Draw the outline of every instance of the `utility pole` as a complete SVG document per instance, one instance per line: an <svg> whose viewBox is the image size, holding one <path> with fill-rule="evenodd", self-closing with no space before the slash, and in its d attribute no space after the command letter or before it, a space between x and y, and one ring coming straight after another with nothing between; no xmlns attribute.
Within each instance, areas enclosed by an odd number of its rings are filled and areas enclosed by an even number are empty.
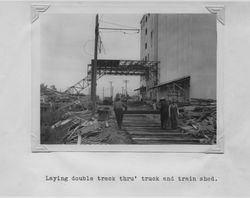
<svg viewBox="0 0 250 198"><path fill-rule="evenodd" d="M103 101L104 99L104 86L103 88Z"/></svg>
<svg viewBox="0 0 250 198"><path fill-rule="evenodd" d="M128 96L127 91L127 86L128 80L124 80L125 84L125 94L127 99L127 94Z"/></svg>
<svg viewBox="0 0 250 198"><path fill-rule="evenodd" d="M112 81L108 81L110 82L110 96L112 100L113 98L113 90Z"/></svg>
<svg viewBox="0 0 250 198"><path fill-rule="evenodd" d="M92 115L95 115L96 107L96 84L97 86L96 79L97 62L97 53L98 45L99 29L99 18L97 13L96 17L95 32L95 38L94 55L94 62L91 69L91 92L92 108Z"/></svg>

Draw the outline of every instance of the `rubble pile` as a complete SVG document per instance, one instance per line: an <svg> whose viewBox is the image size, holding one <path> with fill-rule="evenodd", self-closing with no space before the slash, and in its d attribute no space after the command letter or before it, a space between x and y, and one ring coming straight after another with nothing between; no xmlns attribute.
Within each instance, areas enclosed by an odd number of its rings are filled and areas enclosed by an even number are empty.
<svg viewBox="0 0 250 198"><path fill-rule="evenodd" d="M87 111L83 112L69 112L65 115L65 119L58 122L54 124L51 128L56 129L61 131L66 129L65 135L61 138L61 142L65 144L116 144L129 143L130 139L123 131L119 131L116 123L113 117L111 117L106 120L98 119L98 115L93 117L91 111Z"/></svg>
<svg viewBox="0 0 250 198"><path fill-rule="evenodd" d="M212 100L197 99L193 99L190 104L189 106L185 106L180 109L181 110L180 115L179 121L180 127L183 133L188 134L195 137L200 138L200 143L207 144L215 144L216 142L216 130L217 126L216 125L216 101Z"/></svg>

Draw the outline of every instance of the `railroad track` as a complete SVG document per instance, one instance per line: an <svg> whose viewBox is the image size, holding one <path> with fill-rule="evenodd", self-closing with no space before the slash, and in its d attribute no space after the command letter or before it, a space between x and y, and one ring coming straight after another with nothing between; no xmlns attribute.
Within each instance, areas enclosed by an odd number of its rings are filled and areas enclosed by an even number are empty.
<svg viewBox="0 0 250 198"><path fill-rule="evenodd" d="M154 119L147 115L139 114L125 114L124 117L123 121L123 125L126 130L130 135L135 144L200 144L200 142L198 138L194 138L188 135L184 134L178 129L175 130L171 129L161 129L160 126L160 120L158 119Z"/></svg>

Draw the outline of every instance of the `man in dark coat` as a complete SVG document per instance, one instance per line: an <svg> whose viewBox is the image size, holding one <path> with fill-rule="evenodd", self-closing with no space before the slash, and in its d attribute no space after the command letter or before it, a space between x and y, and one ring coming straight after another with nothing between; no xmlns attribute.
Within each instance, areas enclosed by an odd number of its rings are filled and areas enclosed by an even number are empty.
<svg viewBox="0 0 250 198"><path fill-rule="evenodd" d="M179 112L178 107L176 102L174 101L175 102L171 102L171 104L169 106L169 113L170 121L170 125L172 129L176 129L178 125L178 119L177 119L179 115Z"/></svg>
<svg viewBox="0 0 250 198"><path fill-rule="evenodd" d="M119 97L116 97L114 104L114 110L117 123L119 129L121 129L123 117L123 109L124 105L123 104Z"/></svg>
<svg viewBox="0 0 250 198"><path fill-rule="evenodd" d="M169 106L165 98L161 98L160 101L160 111L161 127L162 129L166 129L167 123L169 116Z"/></svg>

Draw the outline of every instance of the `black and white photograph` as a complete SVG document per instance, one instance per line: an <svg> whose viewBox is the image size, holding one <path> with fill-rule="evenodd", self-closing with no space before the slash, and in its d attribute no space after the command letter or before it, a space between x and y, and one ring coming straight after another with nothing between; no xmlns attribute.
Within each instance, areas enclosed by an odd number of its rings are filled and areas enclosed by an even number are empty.
<svg viewBox="0 0 250 198"><path fill-rule="evenodd" d="M250 14L250 2L222 1L180 1L164 0L156 1L146 0L112 1L108 0L50 1L0 1L0 122L0 196L45 197L71 196L91 197L250 197L250 164L249 123L250 105L249 82Z"/></svg>
<svg viewBox="0 0 250 198"><path fill-rule="evenodd" d="M144 13L132 14L100 13L78 14L73 13L47 14L40 18L40 144L94 145L98 144L125 145L216 145L217 141L217 30L218 17L214 13Z"/></svg>

